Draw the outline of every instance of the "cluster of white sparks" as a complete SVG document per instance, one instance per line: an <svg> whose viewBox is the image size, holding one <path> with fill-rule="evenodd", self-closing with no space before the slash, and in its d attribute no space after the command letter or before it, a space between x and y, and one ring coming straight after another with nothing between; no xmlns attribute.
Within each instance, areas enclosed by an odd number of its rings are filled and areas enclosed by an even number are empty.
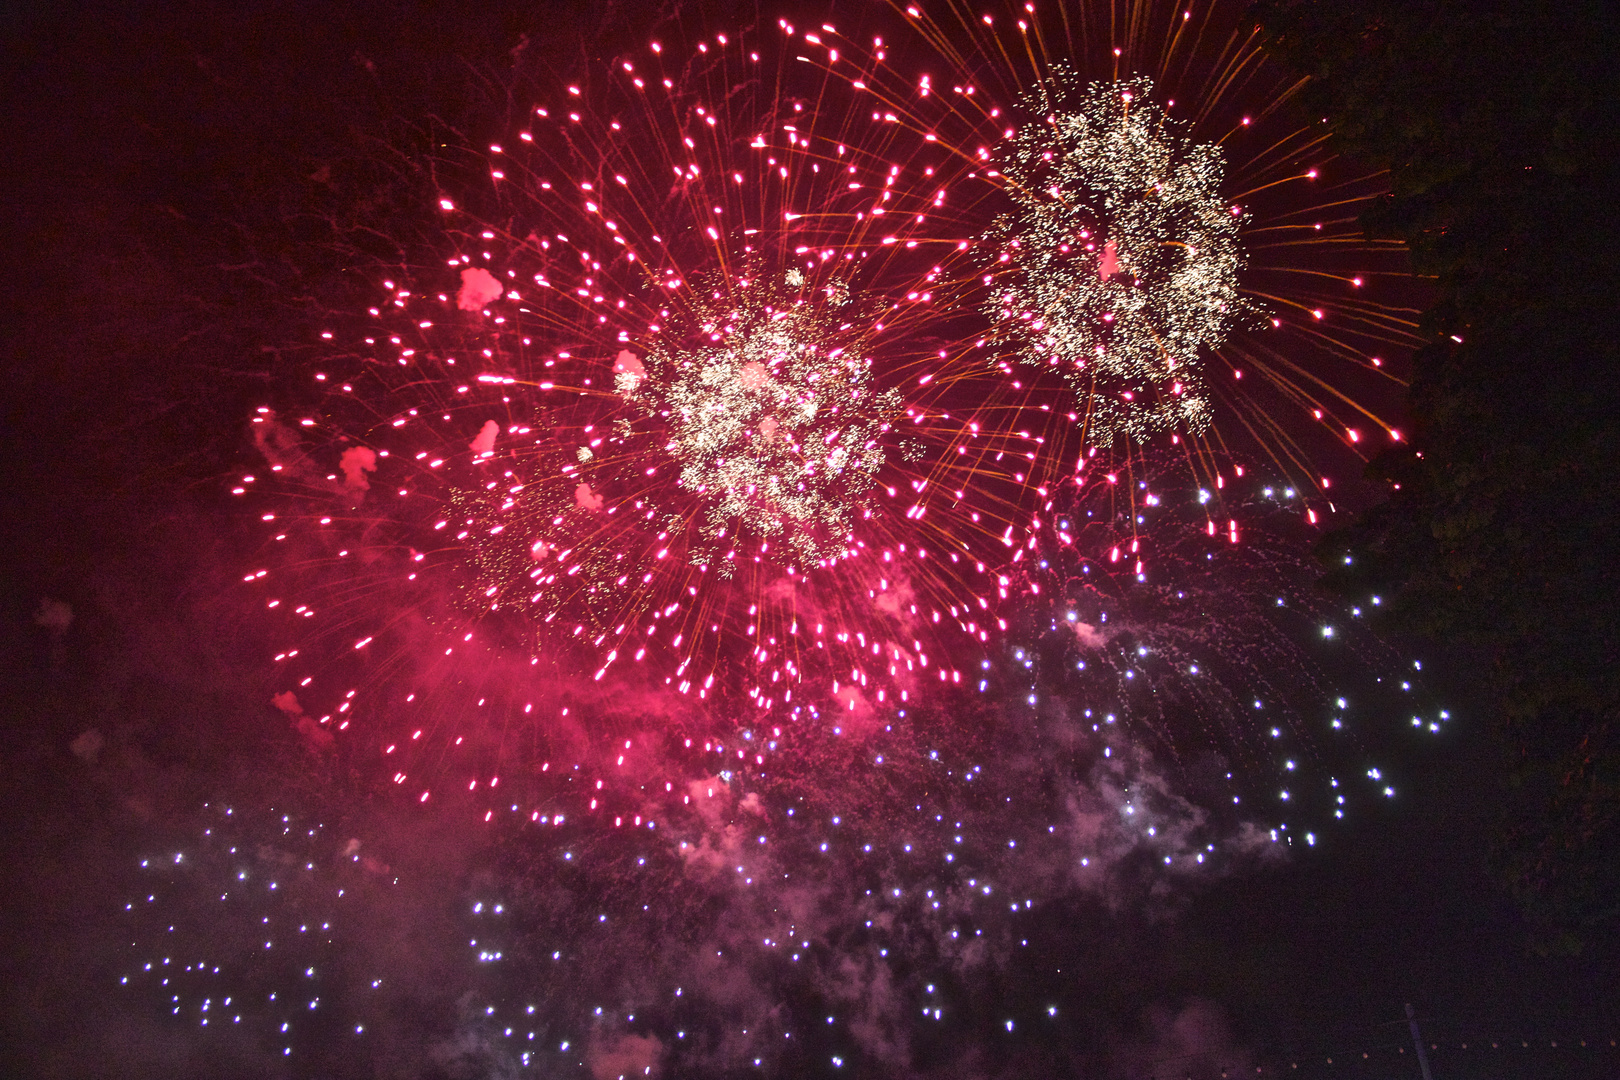
<svg viewBox="0 0 1620 1080"><path fill-rule="evenodd" d="M1163 110L1150 101L1151 81L1143 78L1076 89L1073 78L1060 68L1054 78L1027 95L1023 105L1039 118L1023 125L999 150L1014 208L993 230L993 289L986 310L1029 363L1060 369L1083 398L1095 442L1106 445L1121 435L1140 441L1166 431L1201 432L1210 423L1211 407L1200 369L1200 352L1217 348L1246 306L1237 293L1243 258L1237 235L1244 214L1220 194L1224 162L1219 147L1193 143L1177 134Z"/></svg>
<svg viewBox="0 0 1620 1080"><path fill-rule="evenodd" d="M780 285L756 277L738 280L695 307L689 332L657 338L643 361L626 352L615 366L616 388L666 435L665 449L677 460L680 486L703 500L702 541L691 549L696 559L741 529L768 541L778 536L807 565L833 560L847 549L854 520L886 457L883 439L904 407L899 393L876 387L870 359L863 352L871 327L840 282L809 288L801 271L788 271Z"/></svg>

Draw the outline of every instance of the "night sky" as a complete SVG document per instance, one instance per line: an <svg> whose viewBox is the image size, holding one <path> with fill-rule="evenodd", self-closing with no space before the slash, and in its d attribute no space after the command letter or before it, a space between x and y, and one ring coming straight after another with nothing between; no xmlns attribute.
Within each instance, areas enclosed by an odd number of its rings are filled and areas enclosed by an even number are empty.
<svg viewBox="0 0 1620 1080"><path fill-rule="evenodd" d="M1001 609L1009 629L944 647L970 686L874 706L834 734L837 691L801 715L694 698L556 647L533 677L517 671L532 644L501 637L475 660L438 663L462 604L297 553L273 564L260 510L230 489L288 456L251 430L255 409L354 420L309 374L342 363L318 335L362 325L384 279L442 253L448 228L433 201L448 192L493 220L509 210L481 192L483 154L574 79L601 96L610 67L654 37L675 43L775 29L779 17L891 32L897 14L861 3L811 10L717 4L498 3L483 4L7 5L4 28L5 171L3 672L4 954L0 1073L32 1077L936 1076L941 1077L1419 1077L1404 1006L1414 1004L1435 1078L1596 1077L1620 1074L1613 926L1594 923L1576 951L1547 948L1491 867L1507 775L1482 650L1386 631L1338 654L1297 638L1349 603L1316 590L1312 529L1256 496L1242 505L1246 553L1202 570L1203 517L1160 563L1230 623L1223 635L1120 591L1085 593L1130 627L1108 641L1208 663L1234 700L1274 689L1280 716L1351 686L1394 798L1360 784L1346 820L1307 804L1281 841L1266 723L1222 720L1237 708L1218 696L1154 706L1137 728L1093 736L1087 633L1063 629L1062 594L1021 593ZM360 716L403 716L406 686L426 685L429 707L351 735L315 723L325 704L272 705L294 683L272 659L288 639L242 579L270 564L346 613L305 647L352 664L350 642L382 610L403 661L354 669ZM1299 423L1296 446L1338 476L1349 507L1378 497L1342 438ZM1325 739L1300 748L1301 789L1354 761ZM1343 377L1346 391L1399 421L1400 395L1365 373ZM1415 737L1398 690L1421 657L1420 710L1448 721ZM397 782L390 752L420 718L429 744ZM1375 298L1392 309L1422 306L1425 287L1396 281ZM590 779L627 766L637 775L584 806ZM507 720L462 719L486 686ZM732 643L708 661L724 683L745 649ZM1262 622L1275 591L1302 621ZM282 502L304 521L319 479ZM384 378L380 409L416 400ZM1158 824L1149 841L1122 823L1138 811ZM951 339L949 316L914 332ZM1012 484L979 489L999 506Z"/></svg>

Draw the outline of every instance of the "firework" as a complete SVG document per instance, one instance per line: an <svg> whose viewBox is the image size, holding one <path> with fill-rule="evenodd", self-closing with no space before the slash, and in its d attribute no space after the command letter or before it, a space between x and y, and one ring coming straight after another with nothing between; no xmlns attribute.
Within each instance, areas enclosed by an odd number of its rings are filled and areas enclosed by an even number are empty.
<svg viewBox="0 0 1620 1080"><path fill-rule="evenodd" d="M772 62L725 36L699 43L671 78L660 46L616 64L597 87L566 86L563 107L538 106L513 144L471 156L487 188L442 199L441 269L416 265L387 277L369 319L334 319L330 351L308 374L325 395L297 421L263 408L254 435L273 472L265 518L289 574L253 579L256 588L298 587L299 598L270 597L294 636L280 658L306 698L376 679L324 660L349 645L403 667L413 651L423 699L475 666L544 661L546 672L631 670L633 681L767 711L832 697L854 713L906 702L926 683L962 684L963 666L1000 626L1012 536L1032 487L1051 402L992 362L983 344L955 328L965 315L938 261L971 247L934 174L947 155L926 143L912 149L882 117L867 121L842 83L797 64L811 80L753 79ZM423 671L421 640L442 638L436 675ZM498 707L533 709L527 687ZM745 94L725 92L740 71L752 75Z"/></svg>
<svg viewBox="0 0 1620 1080"><path fill-rule="evenodd" d="M1053 365L1081 392L1094 441L1106 446L1123 436L1142 443L1163 432L1202 434L1210 422L1211 406L1201 371L1203 354L1220 346L1244 307L1237 289L1243 261L1237 238L1242 213L1221 195L1222 161L1218 147L1190 144L1152 101L1152 83L1145 78L1075 89L1072 75L1060 68L1021 102L1023 111L1046 119L1023 124L997 154L1015 210L996 224L990 310L1027 363Z"/></svg>
<svg viewBox="0 0 1620 1080"><path fill-rule="evenodd" d="M948 3L896 6L893 32L868 40L819 32L801 35L810 60L848 83L904 139L948 153L937 172L959 216L974 220L973 243L942 260L940 278L983 319L973 329L1007 378L1027 377L1048 409L1041 452L1029 471L1037 487L1053 488L1085 462L1127 473L1137 449L1167 444L1184 448L1189 482L1222 491L1221 464L1244 460L1268 465L1304 493L1300 510L1313 522L1330 504L1331 471L1358 467L1374 438L1400 440L1399 428L1388 418L1401 384L1382 354L1418 344L1399 250L1364 239L1356 217L1381 184L1334 157L1318 124L1296 117L1289 104L1298 86L1259 53L1255 29L1227 8L1147 4L1073 11L1028 4L974 11Z"/></svg>

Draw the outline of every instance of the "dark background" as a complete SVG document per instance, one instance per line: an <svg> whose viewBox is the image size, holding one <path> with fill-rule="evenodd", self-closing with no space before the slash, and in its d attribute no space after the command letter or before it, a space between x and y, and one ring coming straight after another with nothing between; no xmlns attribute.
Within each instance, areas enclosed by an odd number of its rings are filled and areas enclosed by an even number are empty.
<svg viewBox="0 0 1620 1080"><path fill-rule="evenodd" d="M5 717L0 723L0 899L5 937L0 1071L17 1076L236 1075L111 993L112 922L130 855L219 791L268 800L317 791L270 717L255 628L225 599L246 545L218 479L247 459L243 417L273 394L269 365L321 311L343 304L360 226L415 200L409 154L442 125L475 141L506 129L506 76L537 54L563 67L614 52L617 35L655 20L638 4L289 4L13 5L3 10L4 286L0 288L4 482L0 576ZM1614 309L1613 122L1602 9L1596 5L1382 5L1281 5L1267 17L1291 62L1316 71L1351 143L1371 160L1395 163L1397 197L1375 227L1415 241L1420 268L1442 279L1431 330L1468 339L1419 360L1417 445L1430 456L1382 462L1406 496L1338 540L1367 553L1380 587L1410 588L1431 620L1391 630L1438 635L1424 650L1457 717L1441 752L1413 764L1401 798L1291 865L1219 883L1170 923L1054 912L1047 947L1090 971L1085 984L1121 1017L1161 1000L1216 1002L1257 1062L1302 1065L1295 1075L1416 1076L1401 1006L1413 1001L1435 1042L1436 1077L1620 1074L1613 877L1612 596ZM33 617L44 596L72 604L72 626L56 635ZM107 740L93 767L68 747L92 726ZM1363 1051L1382 1055L1382 1071L1353 1072ZM1522 186L1536 167L1551 174L1543 187Z"/></svg>

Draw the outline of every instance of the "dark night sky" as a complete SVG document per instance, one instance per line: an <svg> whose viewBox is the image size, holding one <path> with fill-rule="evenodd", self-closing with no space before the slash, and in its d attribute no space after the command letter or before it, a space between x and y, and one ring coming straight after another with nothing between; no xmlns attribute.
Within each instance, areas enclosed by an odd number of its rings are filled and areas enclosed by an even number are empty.
<svg viewBox="0 0 1620 1080"><path fill-rule="evenodd" d="M297 770L262 704L270 694L255 628L224 600L247 541L216 480L247 457L242 417L264 396L279 343L300 339L315 310L343 295L342 267L323 255L324 215L355 213L350 191L321 189L307 178L324 164L344 165L411 138L406 129L430 114L453 126L502 123L499 96L481 82L524 35L565 66L608 53L635 5L316 3L8 6L4 15L5 283L0 301L6 486L0 583L6 713L0 732L4 935L0 1073L37 1077L260 1075L262 1065L206 1058L187 1027L114 994L108 956L134 853L162 847L201 800L224 792L318 798L319 777L270 775L265 760ZM1410 764L1402 798L1361 819L1325 850L1214 883L1167 921L1091 909L1054 910L1042 928L1050 952L1088 970L1077 993L1097 995L1148 1046L1146 1008L1180 1010L1199 998L1224 1009L1233 1040L1262 1062L1316 1062L1296 1075L1370 1075L1320 1065L1403 1043L1402 1004L1412 1001L1446 1045L1620 1039L1614 941L1599 938L1579 957L1542 957L1485 865L1499 789L1497 751L1476 724L1466 659L1430 658L1459 722L1436 752ZM1620 1072L1620 1051L1542 1050L1517 1056L1441 1051L1436 1077L1610 1076ZM73 626L55 639L32 618L46 595L72 604ZM93 766L70 753L69 742L93 726L109 743ZM393 1061L382 1075L432 1075L428 1064Z"/></svg>

